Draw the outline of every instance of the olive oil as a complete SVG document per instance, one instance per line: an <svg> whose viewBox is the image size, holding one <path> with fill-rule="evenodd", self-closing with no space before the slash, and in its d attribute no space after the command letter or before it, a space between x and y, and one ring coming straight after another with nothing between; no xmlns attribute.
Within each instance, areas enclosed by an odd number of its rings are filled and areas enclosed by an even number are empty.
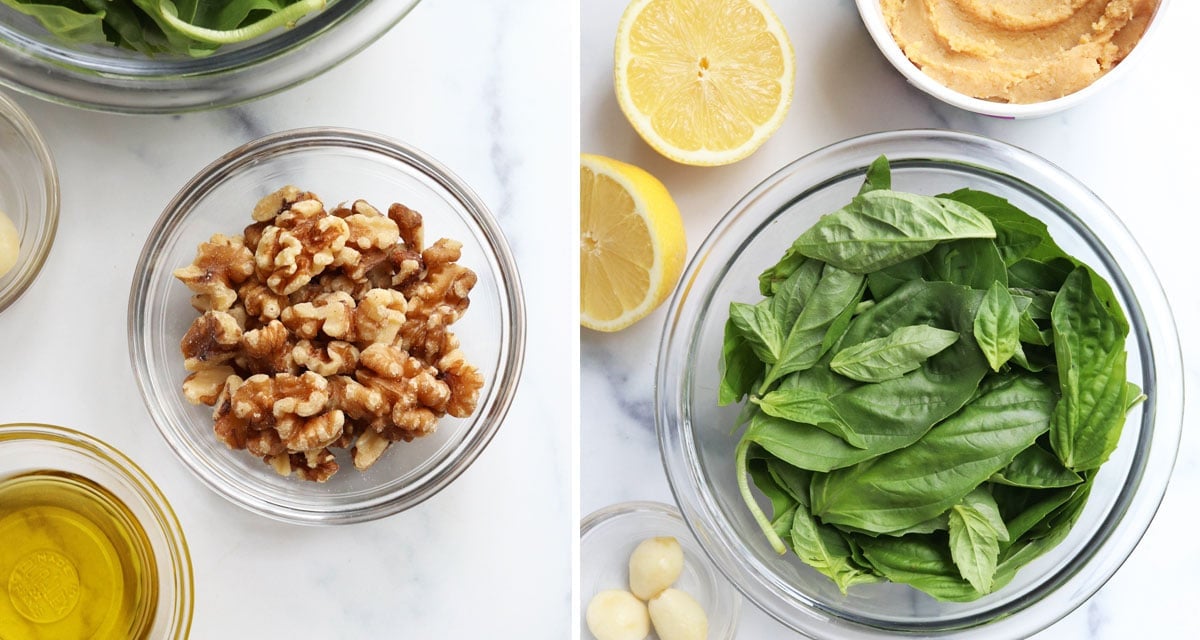
<svg viewBox="0 0 1200 640"><path fill-rule="evenodd" d="M146 637L153 620L158 596L157 573L150 543L137 518L119 498L83 476L54 472L36 472L0 481L0 637L4 640L79 640L140 639Z"/></svg>

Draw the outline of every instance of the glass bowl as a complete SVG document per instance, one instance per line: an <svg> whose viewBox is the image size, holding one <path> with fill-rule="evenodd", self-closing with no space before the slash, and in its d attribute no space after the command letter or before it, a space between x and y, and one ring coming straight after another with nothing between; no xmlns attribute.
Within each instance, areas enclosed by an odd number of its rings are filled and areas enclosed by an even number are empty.
<svg viewBox="0 0 1200 640"><path fill-rule="evenodd" d="M586 611L589 600L596 594L607 589L628 589L628 561L632 552L643 539L660 536L674 536L684 550L684 570L673 586L692 595L707 613L710 640L729 640L735 637L742 599L729 583L709 562L700 545L675 508L661 503L645 501L615 504L596 511L584 518L580 528L580 583L581 611ZM581 637L587 640L594 639L581 615ZM651 633L650 638L657 639L658 635Z"/></svg>
<svg viewBox="0 0 1200 640"><path fill-rule="evenodd" d="M281 91L317 76L375 41L408 14L419 0L331 0L324 9L309 15L292 28L276 30L249 42L224 46L207 56L195 58L172 55L148 56L109 45L72 45L57 39L32 18L0 3L0 83L44 99L92 109L132 113L171 113L227 106Z"/></svg>
<svg viewBox="0 0 1200 640"><path fill-rule="evenodd" d="M378 518L409 508L434 495L464 471L489 443L506 414L518 382L524 354L524 302L516 267L503 235L483 203L460 180L431 158L401 143L369 133L342 129L314 128L276 133L235 149L201 171L172 200L151 231L136 268L128 307L130 355L137 382L152 418L173 450L204 483L238 505L280 520L313 524L346 523ZM428 241L444 236L463 242L461 263L475 271L479 280L471 294L471 307L453 327L468 361L478 367L485 380L474 415L468 419L441 418L436 433L392 446L374 466L361 474L343 457L340 472L323 484L281 476L249 452L230 450L213 435L212 408L188 404L180 389L186 374L179 342L197 313L189 303L191 292L171 275L174 269L192 263L197 245L215 233L238 234L251 222L250 212L261 197L287 183L318 194L329 205L361 198L383 208L398 201L423 214Z"/></svg>
<svg viewBox="0 0 1200 640"><path fill-rule="evenodd" d="M1087 188L1049 162L1007 144L972 135L940 131L902 131L874 134L841 142L798 159L761 183L734 206L700 246L676 292L666 324L658 362L656 419L661 450L669 481L683 515L718 568L756 605L789 627L816 638L884 638L906 633L928 637L1022 638L1048 626L1084 602L1119 568L1143 535L1163 496L1176 455L1182 426L1183 387L1180 348L1168 303L1147 259L1118 218ZM1101 469L1087 507L1067 539L1018 573L1009 586L972 603L940 603L904 585L858 585L844 598L833 583L790 555L777 557L739 497L733 463L737 435L731 432L739 407L716 407L723 329L730 301L761 300L756 275L777 260L792 240L824 214L841 207L857 193L868 164L882 153L890 157L896 189L932 194L973 186L1002 196L1046 223L1059 245L1094 268L1111 283L1130 320L1128 376L1145 390L1150 399L1130 414L1116 451Z"/></svg>
<svg viewBox="0 0 1200 640"><path fill-rule="evenodd" d="M1120 80L1129 70L1134 62L1141 59L1147 40L1162 30L1161 26L1166 21L1163 17L1168 0L1160 0L1149 25L1130 54L1108 72L1080 90L1059 98L1035 103L1021 104L1002 103L980 99L953 90L926 74L905 55L892 34L885 20L880 0L855 0L859 13L870 36L889 63L906 78L908 82L925 93L955 107L976 113L1004 119L1022 119L1046 116L1078 105Z"/></svg>
<svg viewBox="0 0 1200 640"><path fill-rule="evenodd" d="M0 277L0 312L12 304L31 284L39 273L48 255L56 233L59 211L60 194L55 164L45 142L33 123L19 107L7 97L0 93L0 211L7 215L17 230L20 246L17 261L12 269Z"/></svg>
<svg viewBox="0 0 1200 640"><path fill-rule="evenodd" d="M89 481L123 504L145 533L143 544L134 546L144 557L145 566L153 566L157 577L157 600L133 604L132 609L142 612L140 630L128 630L119 636L151 640L182 640L188 638L193 612L193 577L189 551L176 515L155 483L130 459L106 444L84 433L61 427L42 424L0 424L0 483L36 475L72 476ZM19 569L33 555L47 553L40 549L17 562L16 569L0 581L0 593L5 593L19 612L17 593L12 589ZM57 554L66 547L49 551L81 572L80 579L86 581L87 561ZM29 618L44 626L47 638L56 633L51 614ZM89 594L84 591L72 605L77 608ZM69 611L60 609L58 615L69 615ZM0 505L0 512L11 504ZM8 540L5 545L20 541ZM114 638L119 630L113 629Z"/></svg>

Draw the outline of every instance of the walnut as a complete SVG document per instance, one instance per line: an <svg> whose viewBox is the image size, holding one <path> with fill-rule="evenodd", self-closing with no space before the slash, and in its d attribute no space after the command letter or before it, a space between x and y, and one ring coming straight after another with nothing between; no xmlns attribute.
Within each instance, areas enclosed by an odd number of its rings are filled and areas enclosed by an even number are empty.
<svg viewBox="0 0 1200 640"><path fill-rule="evenodd" d="M183 389L186 399L193 404L205 404L211 406L215 404L225 387L225 383L228 377L234 375L234 368L227 366L221 365L196 371L188 375L183 384Z"/></svg>
<svg viewBox="0 0 1200 640"><path fill-rule="evenodd" d="M355 310L354 321L357 332L357 343L362 344L386 343L392 344L406 320L407 303L402 293L389 289L373 289L368 291Z"/></svg>
<svg viewBox="0 0 1200 640"><path fill-rule="evenodd" d="M330 376L351 373L358 367L360 352L354 345L347 342L336 340L324 344L307 339L298 341L292 351L292 359L298 365L308 370L323 376Z"/></svg>
<svg viewBox="0 0 1200 640"><path fill-rule="evenodd" d="M462 418L468 417L474 412L478 402L478 398L484 382L483 377L477 368L467 362L463 353L458 349L454 349L441 358L437 366L442 372L442 377L449 389L450 396L446 406L446 412L452 416Z"/></svg>
<svg viewBox="0 0 1200 640"><path fill-rule="evenodd" d="M238 298L233 286L246 280L253 272L254 264L253 257L240 237L231 238L216 233L207 241L198 246L196 258L191 265L174 270L173 275L182 282L193 292L192 305L199 311L229 309Z"/></svg>
<svg viewBox="0 0 1200 640"><path fill-rule="evenodd" d="M274 225L264 228L254 256L258 277L274 292L287 295L301 288L333 262L336 254L343 248L349 236L349 228L343 219L327 215L319 200L312 199L296 202L275 218Z"/></svg>
<svg viewBox="0 0 1200 640"><path fill-rule="evenodd" d="M419 213L399 203L393 203L388 210L388 217L396 223L402 240L407 248L419 252L423 250L423 219Z"/></svg>
<svg viewBox="0 0 1200 640"><path fill-rule="evenodd" d="M289 298L274 292L257 280L251 280L244 283L238 290L238 296L242 302L245 313L249 316L255 317L261 322L266 323L278 318L282 312L289 304Z"/></svg>
<svg viewBox="0 0 1200 640"><path fill-rule="evenodd" d="M360 471L365 470L374 464L382 455L390 445L391 441L381 436L372 430L366 430L356 440L352 452L353 465Z"/></svg>
<svg viewBox="0 0 1200 640"><path fill-rule="evenodd" d="M322 334L331 338L342 340L354 340L357 315L355 298L341 291L319 295L311 302L297 304L285 309L281 315L283 324L300 338L312 340Z"/></svg>
<svg viewBox="0 0 1200 640"><path fill-rule="evenodd" d="M459 263L462 244L443 238L425 248L421 214L396 203L385 214L361 199L328 211L317 196L290 185L259 200L241 237L216 236L199 246L195 262L175 273L194 293L193 305L203 313L191 324L180 345L189 374L182 387L189 402L211 405L216 437L231 448L247 450L283 475L324 482L339 470L330 447L347 448L357 470L368 469L397 441L408 441L433 432L442 416L466 417L475 410L484 381L480 372L466 361L451 327L465 312L477 277Z"/></svg>
<svg viewBox="0 0 1200 640"><path fill-rule="evenodd" d="M242 330L234 316L222 311L208 311L194 320L181 341L181 351L185 358L184 366L190 372L224 365L235 357L240 347Z"/></svg>
<svg viewBox="0 0 1200 640"><path fill-rule="evenodd" d="M263 327L245 332L241 337L242 357L237 361L240 366L252 373L296 373L298 368L293 357L293 343L290 333L280 320L273 320Z"/></svg>

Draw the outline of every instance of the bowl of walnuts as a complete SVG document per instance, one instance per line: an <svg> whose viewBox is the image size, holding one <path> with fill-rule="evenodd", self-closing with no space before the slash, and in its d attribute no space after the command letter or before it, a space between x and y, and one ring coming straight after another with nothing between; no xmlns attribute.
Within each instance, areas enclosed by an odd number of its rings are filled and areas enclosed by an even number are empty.
<svg viewBox="0 0 1200 640"><path fill-rule="evenodd" d="M520 376L524 344L524 303L518 274L504 236L481 200L453 174L420 151L375 134L345 129L311 128L278 133L249 143L214 161L183 187L154 225L140 257L130 295L128 333L133 370L151 417L174 452L207 485L239 506L279 520L311 524L351 523L386 516L416 505L448 485L482 452L504 419Z"/></svg>

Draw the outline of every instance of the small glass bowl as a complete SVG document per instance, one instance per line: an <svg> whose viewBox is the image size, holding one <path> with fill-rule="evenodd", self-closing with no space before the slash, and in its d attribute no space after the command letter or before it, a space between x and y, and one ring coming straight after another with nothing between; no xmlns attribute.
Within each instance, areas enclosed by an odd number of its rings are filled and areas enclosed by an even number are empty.
<svg viewBox="0 0 1200 640"><path fill-rule="evenodd" d="M1142 37L1129 55L1109 71L1089 85L1073 93L1051 100L1026 104L1010 104L979 99L956 91L927 75L905 55L892 34L885 20L880 0L855 0L859 13L870 36L886 59L914 86L929 95L953 106L976 113L1003 119L1022 119L1042 117L1068 109L1085 101L1116 82L1129 71L1133 63L1140 60L1147 40L1160 31L1164 13L1169 0L1160 0L1151 21Z"/></svg>
<svg viewBox="0 0 1200 640"><path fill-rule="evenodd" d="M504 418L518 384L524 353L525 325L523 295L515 264L502 233L484 204L459 179L434 160L399 142L366 132L328 128L310 128L282 132L253 141L226 154L201 171L176 195L152 229L138 262L130 296L128 334L132 366L150 415L173 450L204 483L236 504L272 518L306 524L350 523L378 518L407 509L434 495L462 473L489 443ZM443 236L463 242L461 264L475 271L479 280L471 294L471 307L453 327L468 360L478 368L486 380L475 413L468 419L442 418L434 434L393 445L367 472L358 472L344 456L338 460L342 470L323 484L281 476L249 452L229 450L213 433L212 408L188 404L180 388L186 375L179 342L198 313L189 303L191 292L171 275L173 270L193 262L197 245L216 233L236 235L252 222L251 211L260 198L288 183L317 194L329 205L362 198L384 209L399 201L424 215L426 243Z"/></svg>
<svg viewBox="0 0 1200 640"><path fill-rule="evenodd" d="M45 142L35 126L22 109L4 95L0 93L0 211L7 215L17 230L20 246L17 262L11 270L0 277L0 312L12 304L32 283L40 271L48 255L55 236L58 222L60 194L55 164Z"/></svg>
<svg viewBox="0 0 1200 640"><path fill-rule="evenodd" d="M106 44L74 45L59 40L32 18L0 4L0 83L47 100L98 110L132 113L172 113L228 106L281 91L312 78L358 53L393 27L417 5L419 0L331 0L325 8L310 14L293 27L275 30L249 42L223 46L210 55L198 58L164 55L152 57Z"/></svg>
<svg viewBox="0 0 1200 640"><path fill-rule="evenodd" d="M837 143L792 162L748 193L717 225L698 250L676 291L666 323L658 362L656 422L667 476L681 511L717 567L755 604L790 628L815 638L888 638L907 633L924 637L1023 638L1045 628L1083 603L1113 575L1138 543L1158 508L1174 464L1182 428L1183 390L1180 346L1168 302L1148 260L1116 215L1093 193L1056 166L1028 152L984 137L944 131L900 131L868 135ZM896 189L932 194L970 187L998 194L1047 224L1051 235L1063 249L1088 264L1111 283L1130 321L1128 375L1150 398L1130 414L1116 451L1100 471L1083 514L1062 543L1020 571L1007 587L971 603L941 603L902 584L857 585L844 597L832 582L791 555L780 557L772 550L739 496L733 462L738 436L730 431L740 407L717 407L718 371L724 326L730 301L759 301L757 275L779 258L794 239L823 215L841 207L857 193L868 165L882 153L889 157Z"/></svg>
<svg viewBox="0 0 1200 640"><path fill-rule="evenodd" d="M580 582L581 612L585 612L591 597L602 591L612 589L628 589L628 563L630 555L642 540L653 537L674 536L684 550L684 569L674 586L694 597L707 613L710 640L729 640L735 638L742 599L728 582L709 562L706 554L675 508L661 503L645 501L616 504L597 510L583 519L580 529ZM581 614L581 637L585 640L594 640ZM653 632L649 638L658 639Z"/></svg>
<svg viewBox="0 0 1200 640"><path fill-rule="evenodd" d="M157 585L158 600L147 634L138 637L150 640L185 640L189 635L193 612L193 572L187 544L176 515L158 487L139 467L122 453L86 434L67 428L43 424L0 424L0 481L35 472L65 472L88 479L107 490L130 510L145 532L158 574Z"/></svg>

